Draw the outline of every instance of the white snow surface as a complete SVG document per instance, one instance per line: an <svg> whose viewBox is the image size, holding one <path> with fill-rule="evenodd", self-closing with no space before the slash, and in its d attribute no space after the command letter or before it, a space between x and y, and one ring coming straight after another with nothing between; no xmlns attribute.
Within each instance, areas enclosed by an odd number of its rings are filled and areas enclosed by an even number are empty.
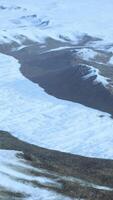
<svg viewBox="0 0 113 200"><path fill-rule="evenodd" d="M113 42L113 28L112 24L113 20L113 16L112 12L113 8L113 0L86 0L88 1L81 0L77 1L73 0L47 0L43 1L39 0L32 0L34 1L28 0L0 0L0 6L4 6L5 9L0 8L0 27L1 25L0 34L0 38L2 42L8 42L12 40L20 41L18 36L23 35L33 40L37 40L42 41L46 37L51 37L59 39L59 35L70 39L76 43L81 35L87 34L94 37L98 37L102 39L107 42Z"/></svg>
<svg viewBox="0 0 113 200"><path fill-rule="evenodd" d="M113 56L112 56L109 61L109 64L113 66Z"/></svg>
<svg viewBox="0 0 113 200"><path fill-rule="evenodd" d="M113 158L113 137L112 133L113 127L113 121L108 114L103 112L86 107L80 104L57 99L47 94L37 85L31 82L22 76L19 70L20 65L17 60L9 56L0 53L0 114L0 130L10 131L10 133L23 140L40 146L52 149L79 154L87 156L107 158ZM100 115L105 115L101 119Z"/></svg>

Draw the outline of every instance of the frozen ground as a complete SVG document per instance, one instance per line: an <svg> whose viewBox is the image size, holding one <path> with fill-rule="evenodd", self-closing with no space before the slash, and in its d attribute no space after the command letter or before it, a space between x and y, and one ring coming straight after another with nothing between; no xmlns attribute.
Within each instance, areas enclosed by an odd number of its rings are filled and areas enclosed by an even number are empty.
<svg viewBox="0 0 113 200"><path fill-rule="evenodd" d="M94 178L92 181L91 175L92 173L88 175L91 179L91 180L84 178L84 172L82 172L82 174L83 178L79 178L78 174L75 174L78 172L75 172L74 176L61 174L57 172L46 169L42 167L43 168L38 168L37 164L35 163L37 165L31 165L34 163L27 161L29 160L25 160L22 152L9 150L0 150L0 179L2 180L0 183L0 199L9 200L7 199L17 200L15 199L24 200L22 199L29 200L38 200L36 199L43 200L84 200L83 195L84 197L84 193L88 196L88 192L90 194L95 191L99 194L104 193L108 193L111 197L113 190L112 185L109 186L110 182L105 187L105 183L101 184L96 183ZM78 190L78 194L75 193L77 197L79 196L81 197L77 198L72 197L70 198L63 195L64 194L66 194L66 183L69 188L74 185L75 189L72 187L72 191L76 189L75 188L79 188ZM104 170L106 171L107 164L106 167L104 165ZM70 193L68 188L68 195L71 194L71 190ZM62 171L62 164L59 169ZM38 156L36 160L35 160L37 163ZM82 194L81 196L80 192L81 190ZM86 159L86 164L87 162L87 157ZM78 167L81 167L81 165L79 162L80 166ZM103 199L104 198L100 198L98 199ZM112 168L111 166L111 170L112 172ZM98 198L98 194L97 197Z"/></svg>
<svg viewBox="0 0 113 200"><path fill-rule="evenodd" d="M113 150L112 146L113 142L112 132L113 126L113 121L108 114L86 107L76 103L72 103L67 101L59 100L53 97L46 94L42 89L25 78L21 74L19 70L20 65L17 60L9 56L3 55L5 54L0 54L0 114L0 129L10 132L19 138L25 141L41 146L48 148L60 150L83 155L88 156L92 156L106 158L113 158ZM99 117L103 115L105 117Z"/></svg>
<svg viewBox="0 0 113 200"><path fill-rule="evenodd" d="M31 170L33 170L38 173L38 172L42 172L41 171L34 167L29 166L27 162L24 161L17 156L20 152L14 151L12 151L0 150L0 180L3 180L1 181L0 182L0 199L17 199L16 196L22 195L19 199L32 200L37 200L37 198L40 200L65 200L71 200L71 198L65 197L62 195L61 195L49 190L40 188L33 185L33 182L37 182L37 184L41 184L43 186L44 184L44 186L56 184L58 185L55 181L49 178L47 178L43 176L35 176L28 174L30 173L26 174ZM7 193L3 194L3 192L4 191ZM10 196L11 194L12 191L12 196ZM1 195L2 193L3 195L3 196ZM9 194L9 198L8 197Z"/></svg>

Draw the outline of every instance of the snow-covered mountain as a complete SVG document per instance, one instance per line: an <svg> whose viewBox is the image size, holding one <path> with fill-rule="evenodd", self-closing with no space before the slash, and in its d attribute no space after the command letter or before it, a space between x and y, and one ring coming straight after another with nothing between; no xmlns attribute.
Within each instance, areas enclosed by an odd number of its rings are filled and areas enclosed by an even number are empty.
<svg viewBox="0 0 113 200"><path fill-rule="evenodd" d="M29 142L45 147L85 155L100 157L113 158L112 143L112 130L113 122L109 115L109 114L86 107L82 105L61 100L56 99L53 97L48 95L40 88L23 77L19 71L20 64L14 58L1 54L0 57L0 78L1 76L0 85L1 85L0 108L2 114L0 118L0 129L8 131L20 138ZM23 44L28 39L32 41L40 42L44 44L44 38L49 37L63 41L64 45L68 41L69 43L78 44L86 34L93 38L98 38L102 40L98 40L98 39L88 43L90 48L90 46L97 47L96 51L89 49L90 50L83 48L77 51L78 56L84 60L91 60L98 55L98 47L105 49L103 50L109 52L111 47L108 42L112 42L112 28L111 24L112 20L112 1L87 1L85 2L82 0L78 2L65 0L58 1L48 0L44 2L38 1L16 1L0 0L0 22L1 26L0 37L1 45L6 44L10 44L16 42L16 46L20 46L15 50L20 50L25 47ZM98 74L98 70L91 66L89 71L90 75L85 75L84 80L93 75L97 76L97 80L102 82L107 85L106 79ZM49 48L49 52L61 50L61 48L55 49ZM103 119L98 116L105 116ZM63 49L68 48L64 46Z"/></svg>
<svg viewBox="0 0 113 200"><path fill-rule="evenodd" d="M0 94L0 109L2 114L0 117L0 129L10 132L19 138L26 141L43 147L84 155L88 156L112 158L113 154L112 147L112 136L113 120L111 119L109 114L96 110L86 107L80 104L70 102L57 99L47 94L39 87L23 77L19 71L20 64L13 58L2 54L0 54ZM103 119L99 116L104 116Z"/></svg>
<svg viewBox="0 0 113 200"><path fill-rule="evenodd" d="M113 17L112 13L113 7L113 0L81 0L77 1L73 0L47 0L43 1L39 0L0 0L0 130L7 131L18 138L29 143L46 148L86 156L100 158L113 159L113 137L112 133L113 127L113 120L110 114L113 114L112 102L113 98L113 26L112 28ZM38 199L34 195L37 190L33 187L29 187L24 183L16 186L15 181L11 181L10 177L14 171L7 166L9 158L16 164L21 163L21 159L16 156L18 152L4 151L0 151L0 176L3 182L0 186L9 188L11 183L15 185L10 190L22 192L22 187L28 192L31 188L30 199ZM78 75L80 81L79 85L84 89L77 92L78 96L81 91L87 90L87 100L85 103L76 99L63 98L61 91L67 94L65 90L69 83L70 79L66 79L67 75L67 69ZM65 73L65 87L61 86L63 88L57 95L46 90L46 86L40 85L40 78L45 78L44 83L47 86L47 80L53 79L49 86L53 86L55 75L59 75L60 70ZM99 87L109 95L109 100L99 98L99 103L95 104L97 95L96 91L93 99L94 107L90 102L91 88L88 94L89 87L85 83L94 85ZM38 193L41 194L40 199L69 199L66 197L56 196L52 193L46 192L42 195L39 188ZM15 172L14 176L25 176ZM37 80L37 72L39 75L39 80ZM7 169L9 174L4 174ZM57 61L61 58L62 63ZM62 75L60 80L64 80ZM49 79L46 80L46 74ZM101 99L103 106L101 108ZM54 76L51 75L53 72ZM57 60L52 60L54 58Z"/></svg>

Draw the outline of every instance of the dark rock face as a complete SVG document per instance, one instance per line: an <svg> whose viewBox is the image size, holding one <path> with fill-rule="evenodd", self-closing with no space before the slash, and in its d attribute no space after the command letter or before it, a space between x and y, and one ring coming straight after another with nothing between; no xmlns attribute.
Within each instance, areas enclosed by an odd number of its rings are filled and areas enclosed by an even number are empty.
<svg viewBox="0 0 113 200"><path fill-rule="evenodd" d="M46 52L46 50L50 50L51 46L56 48L65 44L51 39L49 38L46 42L45 49L41 48L41 44L37 43L36 44L29 40L24 42L27 47L19 51L10 51L14 47L19 46L15 43L10 45L5 44L0 46L1 52L6 53L9 55L13 56L18 59L21 65L20 70L25 77L34 82L40 85L47 93L52 95L58 98L71 101L80 103L87 106L109 113L113 116L113 92L106 88L100 83L96 84L92 81L97 77L93 76L88 79L84 80L83 76L89 73L88 63L76 57L76 46L73 52L73 45L68 49L57 51ZM113 72L111 69L110 74L113 74ZM106 68L104 73L107 73ZM69 45L69 43L66 44ZM72 51L71 49L72 46Z"/></svg>
<svg viewBox="0 0 113 200"><path fill-rule="evenodd" d="M89 73L89 69L87 65L78 64L78 60L74 60L74 66L73 63L73 57L72 53L68 50L64 50L55 52L52 52L41 54L36 53L30 56L30 60L29 58L29 54L28 50L25 49L24 51L20 52L20 54L16 55L17 57L20 61L21 65L21 69L20 69L24 76L31 80L32 81L39 84L42 88L44 88L47 93L52 95L58 98L71 101L80 103L87 106L98 109L99 110L107 112L113 115L113 96L108 89L105 88L101 83L95 84L94 85L95 76L89 78L89 79L85 80L84 81L83 76Z"/></svg>

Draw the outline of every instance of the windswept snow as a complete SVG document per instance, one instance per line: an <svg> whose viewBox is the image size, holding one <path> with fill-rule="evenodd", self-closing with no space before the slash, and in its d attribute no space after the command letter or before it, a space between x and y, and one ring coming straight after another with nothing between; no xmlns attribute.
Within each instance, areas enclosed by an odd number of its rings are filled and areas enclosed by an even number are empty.
<svg viewBox="0 0 113 200"><path fill-rule="evenodd" d="M22 76L19 70L20 65L17 60L9 56L3 55L5 54L0 54L0 114L0 129L11 132L12 134L25 141L41 146L52 149L74 153L83 155L88 156L92 156L106 158L113 158L113 137L112 133L113 127L113 120L109 116L109 114L105 113L83 106L79 104L66 101L60 100L48 95L38 86L34 84ZM103 118L99 117L104 114Z"/></svg>
<svg viewBox="0 0 113 200"><path fill-rule="evenodd" d="M111 80L107 78L101 75L100 76L100 71L96 68L92 66L86 65L85 66L89 67L88 68L88 74L82 77L85 79L89 79L88 78L96 76L94 77L96 77L93 82L94 84L98 84L99 83L103 84L104 88L105 87L109 84L108 80L109 81ZM84 65L82 66L84 67Z"/></svg>
<svg viewBox="0 0 113 200"><path fill-rule="evenodd" d="M77 42L81 35L87 34L93 37L98 37L103 39L108 42L113 42L113 30L112 26L113 18L112 12L113 8L113 0L91 0L93 1L87 0L88 1L81 0L77 1L73 0L66 0L52 0L40 1L34 0L33 2L29 0L0 0L0 26L1 24L0 37L1 41L7 41L16 40L18 43L19 41L18 35L28 36L27 37L33 40L40 40L40 41L46 37L52 37L58 39L62 36L75 42Z"/></svg>
<svg viewBox="0 0 113 200"><path fill-rule="evenodd" d="M63 179L69 181L75 182L80 184L82 186L89 187L92 188L90 187L100 190L113 191L113 188L105 186L99 185L93 183L79 178L71 177L65 177L64 175Z"/></svg>
<svg viewBox="0 0 113 200"><path fill-rule="evenodd" d="M65 197L64 196L48 190L36 187L35 188L31 182L30 184L30 181L34 181L43 185L54 184L55 181L52 180L48 178L41 176L43 177L37 176L32 176L28 173L29 174L24 174L24 171L18 171L18 166L21 169L25 168L26 171L26 173L29 168L29 166L27 162L22 162L24 161L17 157L17 154L21 152L13 151L0 150L0 180L3 180L1 181L0 182L0 190L1 192L2 188L7 191L16 193L24 194L27 197L23 199L30 200L37 200L37 198L41 200L71 200L71 198ZM37 170L37 169L32 167L32 170ZM4 199L5 199L4 195L3 198Z"/></svg>
<svg viewBox="0 0 113 200"><path fill-rule="evenodd" d="M113 56L112 56L109 61L109 64L113 65Z"/></svg>
<svg viewBox="0 0 113 200"><path fill-rule="evenodd" d="M72 47L70 46L63 46L61 47L60 47L52 49L45 51L45 53L49 52L58 51L66 49L72 49ZM74 46L73 48L75 48Z"/></svg>
<svg viewBox="0 0 113 200"><path fill-rule="evenodd" d="M87 48L83 48L77 51L77 55L84 60L89 60L94 59L97 54L94 50Z"/></svg>

